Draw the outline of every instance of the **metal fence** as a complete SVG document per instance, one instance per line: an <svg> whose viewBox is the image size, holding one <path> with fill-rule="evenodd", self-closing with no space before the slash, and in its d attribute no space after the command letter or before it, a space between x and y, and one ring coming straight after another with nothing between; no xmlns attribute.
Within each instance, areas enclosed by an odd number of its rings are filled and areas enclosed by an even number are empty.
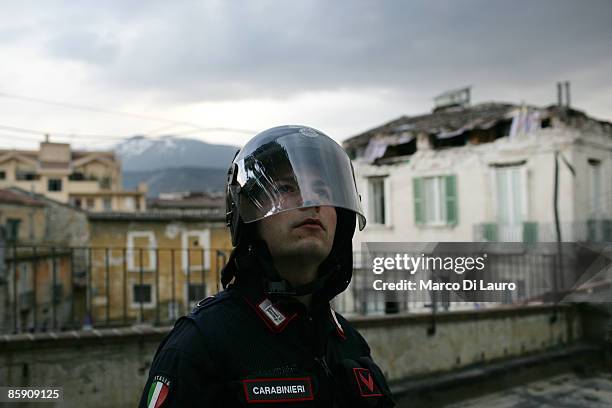
<svg viewBox="0 0 612 408"><path fill-rule="evenodd" d="M380 275L373 274L370 262L373 257L392 257L396 253L370 253L354 252L353 278L349 289L334 299L334 306L338 312L349 315L377 315L398 313L433 314L439 311L468 310L495 307L502 305L556 302L559 294L567 290L577 279L569 257L565 259L565 268L560 268L560 260L556 254L531 253L488 253L487 270L459 275L453 272L442 273L422 268L412 274L400 270L386 271ZM396 283L408 280L415 282L428 281L443 283L462 281L467 279L478 282L482 279L489 282L508 283L513 282L516 286L516 290L487 292L476 290L465 292L461 291L417 290L380 290L380 281ZM437 254L440 258L453 257L457 254Z"/></svg>
<svg viewBox="0 0 612 408"><path fill-rule="evenodd" d="M557 242L557 231L555 223L545 223L528 221L516 224L505 224L496 222L475 224L473 227L473 242L521 242L525 243L548 242ZM612 219L590 219L583 222L560 223L561 238L563 242L612 242Z"/></svg>
<svg viewBox="0 0 612 408"><path fill-rule="evenodd" d="M137 323L170 324L181 315L187 313L199 299L218 292L220 270L229 257L229 249L177 248L74 247L22 246L0 247L0 312L2 333L32 332L132 325Z"/></svg>
<svg viewBox="0 0 612 408"><path fill-rule="evenodd" d="M171 324L181 315L189 312L198 300L216 293L220 290L220 270L228 260L230 249L178 248L73 247L25 246L0 247L0 328L2 333L37 332L78 329L94 327L113 327L145 323L159 325ZM570 267L560 275L556 256L548 254L490 254L488 271L489 279L518 282L519 288L511 294L500 294L493 302L475 298L454 299L436 291L380 291L375 288L375 280L382 279L387 282L400 281L407 277L399 271L387 272L383 277L373 274L363 253L355 252L353 279L348 289L332 301L337 312L349 315L371 315L403 312L434 314L441 310L471 309L503 304L554 301L549 295L573 280ZM446 279L423 269L417 276L421 279Z"/></svg>

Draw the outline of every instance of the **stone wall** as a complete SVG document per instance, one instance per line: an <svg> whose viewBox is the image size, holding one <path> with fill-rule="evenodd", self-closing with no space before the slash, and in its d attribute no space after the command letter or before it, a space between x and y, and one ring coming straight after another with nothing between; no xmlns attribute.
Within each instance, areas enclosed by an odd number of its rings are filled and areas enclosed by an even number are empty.
<svg viewBox="0 0 612 408"><path fill-rule="evenodd" d="M351 321L370 343L373 356L391 381L446 371L473 364L538 352L583 339L581 316L574 307L532 306L437 314L434 325L431 315L412 316L406 315L356 318ZM153 328L149 327L68 332L51 334L0 336L0 384L15 386L64 386L65 407L135 407L142 391L155 350L169 328Z"/></svg>
<svg viewBox="0 0 612 408"><path fill-rule="evenodd" d="M440 313L433 319L431 315L382 316L375 318L365 317L353 319L353 324L367 339L374 357L389 380L395 380L447 371L474 364L481 363L533 353L575 342L583 337L581 317L574 308L569 306L557 307L542 305L543 306L513 307Z"/></svg>

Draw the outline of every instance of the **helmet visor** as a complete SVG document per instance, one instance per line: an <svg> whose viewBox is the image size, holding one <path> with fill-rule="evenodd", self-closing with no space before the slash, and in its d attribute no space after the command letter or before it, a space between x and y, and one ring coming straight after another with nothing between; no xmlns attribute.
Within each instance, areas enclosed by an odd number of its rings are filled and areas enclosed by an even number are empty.
<svg viewBox="0 0 612 408"><path fill-rule="evenodd" d="M362 211L350 160L344 150L334 141L320 132L310 128L286 126L269 130L270 135L253 149L246 145L234 161L238 167L237 181L240 186L240 215L246 224L288 210L317 206L330 206L344 208L355 212L358 216L360 229L365 228L365 218Z"/></svg>

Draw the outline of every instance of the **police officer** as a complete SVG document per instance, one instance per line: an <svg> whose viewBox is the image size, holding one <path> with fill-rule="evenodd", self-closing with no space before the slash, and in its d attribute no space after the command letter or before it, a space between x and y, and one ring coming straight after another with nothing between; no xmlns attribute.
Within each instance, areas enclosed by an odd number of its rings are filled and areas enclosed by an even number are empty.
<svg viewBox="0 0 612 408"><path fill-rule="evenodd" d="M256 404L260 406L321 407L394 407L387 383L379 367L373 362L366 341L347 321L330 307L330 300L347 288L352 276L352 238L358 220L361 230L365 225L351 163L343 149L329 137L314 129L302 126L282 126L267 130L257 135L237 154L228 172L227 198L227 221L235 248L222 272L223 292L199 302L190 315L180 318L158 348L139 407L235 407Z"/></svg>

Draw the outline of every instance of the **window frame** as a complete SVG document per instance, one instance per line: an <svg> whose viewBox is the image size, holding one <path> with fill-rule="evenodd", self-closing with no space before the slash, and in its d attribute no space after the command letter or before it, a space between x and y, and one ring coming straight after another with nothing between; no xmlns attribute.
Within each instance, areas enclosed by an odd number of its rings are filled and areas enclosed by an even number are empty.
<svg viewBox="0 0 612 408"><path fill-rule="evenodd" d="M602 172L602 164L601 160L595 159L588 159L589 179L589 199L590 205L589 212L590 218L596 219L602 217L604 212L602 200L603 193Z"/></svg>
<svg viewBox="0 0 612 408"><path fill-rule="evenodd" d="M458 223L459 214L457 180L456 174L436 174L416 177L413 178L413 201L414 219L415 225L423 227L455 227ZM439 216L435 219L429 218L430 210L434 206L434 212ZM425 184L433 183L434 187L429 187Z"/></svg>
<svg viewBox="0 0 612 408"><path fill-rule="evenodd" d="M155 307L156 303L156 294L155 288L153 283L148 283L132 282L130 285L130 309L139 309L141 305L141 302L136 300L135 292L136 286L141 286L146 287L147 285L150 289L150 302L142 302L143 309L151 309Z"/></svg>
<svg viewBox="0 0 612 408"><path fill-rule="evenodd" d="M196 303L200 300L207 297L209 289L207 283L197 282L184 282L184 298L189 306L191 308L195 307ZM190 299L189 294L190 296L189 289L191 287L202 287L202 284L204 288L203 296L196 299Z"/></svg>
<svg viewBox="0 0 612 408"><path fill-rule="evenodd" d="M147 238L149 242L147 248L142 249L148 251L148 256L149 262L147 266L142 266L142 271L145 272L154 272L157 264L156 253L157 244L155 235L153 231L128 231L126 238L126 244L127 270L130 272L140 272L141 266L136 266L134 260L134 256L137 252L135 251L134 242L135 238Z"/></svg>
<svg viewBox="0 0 612 408"><path fill-rule="evenodd" d="M48 178L47 181L47 191L50 192L59 192L63 191L63 180L60 178ZM58 186L59 186L59 188L55 188ZM53 189L52 186L55 186Z"/></svg>
<svg viewBox="0 0 612 408"><path fill-rule="evenodd" d="M366 177L367 187L367 214L369 222L374 226L387 226L391 225L390 208L390 183L389 176L385 174L386 175L374 175ZM376 211L374 183L381 183L383 188L379 191L382 195L382 211L383 221L382 223L377 221L375 211Z"/></svg>
<svg viewBox="0 0 612 408"><path fill-rule="evenodd" d="M191 230L183 231L181 235L181 268L184 274L187 274L187 268L189 267L190 273L200 271L204 268L205 272L210 270L210 259L211 255L210 244L210 229L206 229L202 230ZM188 262L188 257L190 253L189 249L196 249L199 251L204 251L204 265L198 264L192 264ZM189 238L194 236L198 238L199 248L189 248Z"/></svg>

